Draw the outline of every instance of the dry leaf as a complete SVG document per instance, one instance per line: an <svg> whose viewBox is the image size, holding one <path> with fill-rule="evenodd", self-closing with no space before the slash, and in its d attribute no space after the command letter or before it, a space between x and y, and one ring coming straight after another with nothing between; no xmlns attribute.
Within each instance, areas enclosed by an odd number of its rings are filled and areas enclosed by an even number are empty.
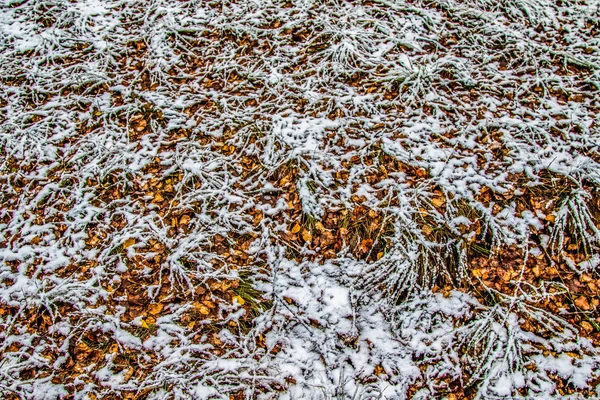
<svg viewBox="0 0 600 400"><path fill-rule="evenodd" d="M584 296L579 296L574 302L576 306L583 310L588 311L592 309L592 308L589 303L587 298Z"/></svg>
<svg viewBox="0 0 600 400"><path fill-rule="evenodd" d="M145 129L147 125L147 121L143 119L141 119L138 123L135 129L138 132L140 132Z"/></svg>
<svg viewBox="0 0 600 400"><path fill-rule="evenodd" d="M291 229L290 232L292 233L296 233L300 231L301 227L297 222Z"/></svg>
<svg viewBox="0 0 600 400"><path fill-rule="evenodd" d="M365 254L363 253L367 253L371 248L373 244L373 240L371 239L365 239L363 240L362 240L358 248L359 252Z"/></svg>
<svg viewBox="0 0 600 400"><path fill-rule="evenodd" d="M432 227L428 225L424 225L422 228L423 233L428 236L429 235L433 232L433 228Z"/></svg>
<svg viewBox="0 0 600 400"><path fill-rule="evenodd" d="M245 300L241 297L238 295L234 296L233 295L233 300L238 302L237 303L241 306L243 306L245 304Z"/></svg>
<svg viewBox="0 0 600 400"><path fill-rule="evenodd" d="M312 242L312 235L309 230L303 229L301 233L302 239L306 242Z"/></svg>
<svg viewBox="0 0 600 400"><path fill-rule="evenodd" d="M152 315L158 315L163 310L164 306L162 303L153 303L155 304L150 304L148 307L148 313Z"/></svg>
<svg viewBox="0 0 600 400"><path fill-rule="evenodd" d="M163 201L164 201L164 197L162 196L160 192L157 192L154 196L153 201L151 201L155 203L159 203Z"/></svg>
<svg viewBox="0 0 600 400"><path fill-rule="evenodd" d="M315 224L315 228L318 232L322 232L325 231L325 228L323 224L319 221L318 220Z"/></svg>
<svg viewBox="0 0 600 400"><path fill-rule="evenodd" d="M123 244L123 248L126 249L132 246L136 243L136 239L134 238L130 238L126 240L125 241Z"/></svg>
<svg viewBox="0 0 600 400"><path fill-rule="evenodd" d="M435 197L432 199L432 203L434 207L439 208L443 206L446 202L445 198L443 197Z"/></svg>
<svg viewBox="0 0 600 400"><path fill-rule="evenodd" d="M594 330L592 325L588 322L586 321L582 321L580 325L582 329L584 332L589 334L590 333Z"/></svg>
<svg viewBox="0 0 600 400"><path fill-rule="evenodd" d="M201 314L206 315L210 314L210 310L207 306L203 304L198 302L194 302L193 305L196 310Z"/></svg>
<svg viewBox="0 0 600 400"><path fill-rule="evenodd" d="M182 225L186 225L190 222L191 218L189 215L182 215L179 220L179 223Z"/></svg>
<svg viewBox="0 0 600 400"><path fill-rule="evenodd" d="M123 380L125 383L129 381L132 376L134 372L134 370L133 368L129 368L125 373L123 377Z"/></svg>

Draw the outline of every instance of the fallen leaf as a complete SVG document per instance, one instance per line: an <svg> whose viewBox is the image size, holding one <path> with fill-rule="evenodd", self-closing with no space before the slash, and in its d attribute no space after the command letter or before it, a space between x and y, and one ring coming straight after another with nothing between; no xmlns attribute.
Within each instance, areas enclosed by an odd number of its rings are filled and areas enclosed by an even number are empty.
<svg viewBox="0 0 600 400"><path fill-rule="evenodd" d="M301 233L302 239L306 242L312 242L312 235L309 230L303 229Z"/></svg>
<svg viewBox="0 0 600 400"><path fill-rule="evenodd" d="M193 305L196 310L201 314L206 315L210 314L210 311L208 307L203 304L198 302L194 302Z"/></svg>
<svg viewBox="0 0 600 400"><path fill-rule="evenodd" d="M147 125L147 121L143 119L141 119L138 123L135 129L138 132L140 132L145 129Z"/></svg>
<svg viewBox="0 0 600 400"><path fill-rule="evenodd" d="M179 220L179 223L182 225L186 225L190 222L191 218L189 215L182 215Z"/></svg>
<svg viewBox="0 0 600 400"><path fill-rule="evenodd" d="M323 224L319 221L318 220L315 224L315 228L318 232L322 232L325 231L325 228Z"/></svg>
<svg viewBox="0 0 600 400"><path fill-rule="evenodd" d="M125 383L129 381L132 376L134 372L134 370L133 368L129 368L125 373L123 376L123 380Z"/></svg>
<svg viewBox="0 0 600 400"><path fill-rule="evenodd" d="M148 306L148 313L152 315L158 315L163 310L164 306L162 303L153 303Z"/></svg>
<svg viewBox="0 0 600 400"><path fill-rule="evenodd" d="M123 244L123 248L126 249L132 246L136 243L136 239L134 238L130 238L126 240L125 241Z"/></svg>
<svg viewBox="0 0 600 400"><path fill-rule="evenodd" d="M424 225L422 228L423 233L428 236L433 232L433 228L432 227L428 225Z"/></svg>
<svg viewBox="0 0 600 400"><path fill-rule="evenodd" d="M295 233L299 232L301 228L300 224L296 223L291 229L290 231L291 233Z"/></svg>
<svg viewBox="0 0 600 400"><path fill-rule="evenodd" d="M584 332L589 334L590 333L594 330L592 325L588 322L586 321L582 321L580 325L582 329Z"/></svg>
<svg viewBox="0 0 600 400"><path fill-rule="evenodd" d="M426 178L428 174L426 170L423 168L418 168L416 171L416 173L417 177L422 178Z"/></svg>
<svg viewBox="0 0 600 400"><path fill-rule="evenodd" d="M234 296L233 295L233 300L238 302L237 303L241 306L243 306L245 304L245 300L241 297L238 295Z"/></svg>
<svg viewBox="0 0 600 400"><path fill-rule="evenodd" d="M583 310L588 311L592 309L586 296L579 296L574 302L577 307Z"/></svg>
<svg viewBox="0 0 600 400"><path fill-rule="evenodd" d="M446 202L445 198L443 197L435 197L431 200L434 207L439 208L443 206Z"/></svg>
<svg viewBox="0 0 600 400"><path fill-rule="evenodd" d="M361 241L361 242L358 249L360 253L367 253L371 248L373 244L373 240L371 239L365 239Z"/></svg>
<svg viewBox="0 0 600 400"><path fill-rule="evenodd" d="M165 200L164 199L164 198L160 192L158 192L154 195L152 203L153 202L155 203L159 203Z"/></svg>

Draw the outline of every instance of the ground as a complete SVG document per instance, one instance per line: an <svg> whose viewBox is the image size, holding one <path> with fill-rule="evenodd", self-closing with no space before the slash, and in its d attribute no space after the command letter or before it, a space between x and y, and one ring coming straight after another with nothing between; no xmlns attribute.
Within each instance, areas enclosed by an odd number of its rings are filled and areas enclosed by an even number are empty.
<svg viewBox="0 0 600 400"><path fill-rule="evenodd" d="M516 399L593 398L600 395L600 7L599 1L485 0L363 0L239 0L203 1L163 0L0 0L0 394L6 399L346 399Z"/></svg>

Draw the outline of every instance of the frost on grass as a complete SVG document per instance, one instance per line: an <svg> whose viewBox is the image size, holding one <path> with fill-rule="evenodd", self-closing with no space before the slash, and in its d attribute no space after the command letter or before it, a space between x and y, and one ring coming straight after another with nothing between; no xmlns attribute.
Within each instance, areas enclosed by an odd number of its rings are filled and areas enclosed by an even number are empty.
<svg viewBox="0 0 600 400"><path fill-rule="evenodd" d="M472 398L558 398L578 395L597 396L599 358L596 340L600 329L597 286L600 233L599 170L600 11L598 2L502 1L220 1L5 1L0 2L0 295L0 392L6 398L181 398L435 398L454 393Z"/></svg>

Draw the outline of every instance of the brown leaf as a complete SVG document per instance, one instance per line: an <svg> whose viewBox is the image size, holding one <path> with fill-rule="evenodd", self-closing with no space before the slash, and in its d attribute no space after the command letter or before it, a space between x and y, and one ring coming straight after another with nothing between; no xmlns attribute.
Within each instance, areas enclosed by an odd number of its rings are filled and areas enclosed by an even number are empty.
<svg viewBox="0 0 600 400"><path fill-rule="evenodd" d="M134 238L130 238L126 240L125 241L123 244L123 249L126 249L132 246L136 243L136 239Z"/></svg>
<svg viewBox="0 0 600 400"><path fill-rule="evenodd" d="M370 239L363 239L360 244L358 248L359 252L363 254L367 253L371 248L373 244L373 240L369 238Z"/></svg>
<svg viewBox="0 0 600 400"><path fill-rule="evenodd" d="M189 215L185 214L180 217L179 222L182 225L186 225L190 222L191 218Z"/></svg>
<svg viewBox="0 0 600 400"><path fill-rule="evenodd" d="M583 310L588 311L592 309L586 296L579 296L574 302L576 306Z"/></svg>
<svg viewBox="0 0 600 400"><path fill-rule="evenodd" d="M143 119L141 119L138 123L135 129L137 132L141 132L142 131L146 128L147 124L147 121Z"/></svg>
<svg viewBox="0 0 600 400"><path fill-rule="evenodd" d="M589 322L585 321L584 321L580 323L580 325L583 331L588 334L594 331L593 327Z"/></svg>

